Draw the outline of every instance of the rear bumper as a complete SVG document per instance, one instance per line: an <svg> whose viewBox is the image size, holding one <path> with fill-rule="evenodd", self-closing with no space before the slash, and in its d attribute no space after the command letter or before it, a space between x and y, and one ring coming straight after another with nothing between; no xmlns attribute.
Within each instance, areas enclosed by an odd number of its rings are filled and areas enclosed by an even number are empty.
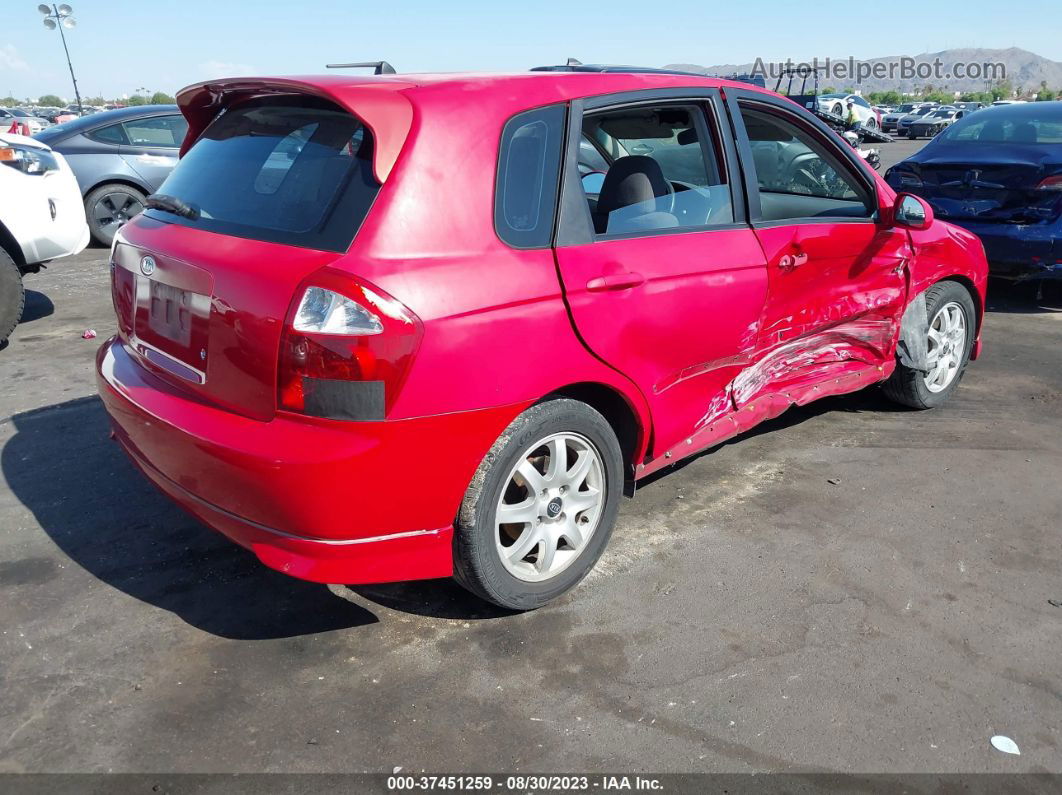
<svg viewBox="0 0 1062 795"><path fill-rule="evenodd" d="M943 218L977 235L984 246L991 276L1019 281L1033 279L1062 279L1062 220L1049 224L1037 224L1023 225L1000 223L981 223Z"/></svg>
<svg viewBox="0 0 1062 795"><path fill-rule="evenodd" d="M524 405L399 421L360 423L313 420L280 413L269 423L248 419L179 393L136 363L116 338L103 344L97 357L98 386L117 440L148 478L182 507L257 556L266 565L297 577L318 582L355 584L450 576L452 524L476 468L495 439Z"/></svg>

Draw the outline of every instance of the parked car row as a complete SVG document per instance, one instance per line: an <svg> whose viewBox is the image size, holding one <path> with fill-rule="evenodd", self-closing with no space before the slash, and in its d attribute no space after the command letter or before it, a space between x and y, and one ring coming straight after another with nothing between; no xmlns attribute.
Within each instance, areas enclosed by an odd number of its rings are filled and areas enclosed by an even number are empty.
<svg viewBox="0 0 1062 795"><path fill-rule="evenodd" d="M25 109L19 108L0 108L0 129L7 131L14 124L21 128L24 124L31 136L50 126L52 122Z"/></svg>
<svg viewBox="0 0 1062 795"><path fill-rule="evenodd" d="M985 246L993 275L1015 280L1062 278L1062 101L1029 103L1006 103L955 119L918 153L888 170L886 180L895 189L923 196L941 218L975 233Z"/></svg>

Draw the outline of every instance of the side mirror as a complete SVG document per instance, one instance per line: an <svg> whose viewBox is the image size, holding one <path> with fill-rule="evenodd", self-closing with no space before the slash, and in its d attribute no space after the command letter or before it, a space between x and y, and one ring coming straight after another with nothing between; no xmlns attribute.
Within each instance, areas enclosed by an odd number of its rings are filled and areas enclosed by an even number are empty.
<svg viewBox="0 0 1062 795"><path fill-rule="evenodd" d="M894 207L894 220L897 225L904 226L911 229L920 230L926 229L933 223L934 215L932 208L925 200L912 194L902 193L897 195Z"/></svg>

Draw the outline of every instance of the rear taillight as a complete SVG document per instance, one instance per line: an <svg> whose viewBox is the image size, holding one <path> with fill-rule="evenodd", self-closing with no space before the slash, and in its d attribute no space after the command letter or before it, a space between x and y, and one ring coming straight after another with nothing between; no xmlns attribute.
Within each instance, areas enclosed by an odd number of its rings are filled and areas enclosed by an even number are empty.
<svg viewBox="0 0 1062 795"><path fill-rule="evenodd" d="M402 304L379 291L340 272L327 269L315 273L292 304L281 339L278 375L278 404L281 409L324 418L344 420L382 420L393 403L405 379L421 335L421 322Z"/></svg>
<svg viewBox="0 0 1062 795"><path fill-rule="evenodd" d="M1062 175L1055 175L1043 179L1036 187L1037 190L1052 191L1062 191Z"/></svg>

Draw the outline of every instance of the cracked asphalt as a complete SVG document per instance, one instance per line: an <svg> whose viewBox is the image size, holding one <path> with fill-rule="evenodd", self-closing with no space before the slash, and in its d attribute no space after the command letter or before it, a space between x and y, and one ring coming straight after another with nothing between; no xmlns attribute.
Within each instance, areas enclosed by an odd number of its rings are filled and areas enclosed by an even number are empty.
<svg viewBox="0 0 1062 795"><path fill-rule="evenodd" d="M92 249L28 279L27 317L0 358L0 772L194 772L519 771L1062 772L1062 664L1058 653L1062 614L1059 535L1062 498L1062 290L992 289L983 351L950 406L927 413L896 410L873 390L804 407L655 479L624 504L614 539L598 570L567 598L532 614L510 615L489 608L447 581L331 590L273 573L157 495L110 441L92 377L93 353L113 328L104 249ZM1022 755L1006 756L988 745L995 733L1013 737ZM96 329L99 340L80 339L85 328Z"/></svg>

